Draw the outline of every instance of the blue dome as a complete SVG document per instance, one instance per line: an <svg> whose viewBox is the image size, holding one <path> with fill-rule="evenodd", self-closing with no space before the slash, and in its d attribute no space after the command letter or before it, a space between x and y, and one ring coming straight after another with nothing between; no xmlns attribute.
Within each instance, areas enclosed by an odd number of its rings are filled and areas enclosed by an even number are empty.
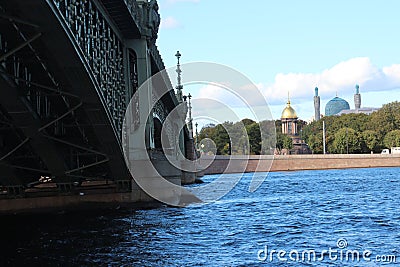
<svg viewBox="0 0 400 267"><path fill-rule="evenodd" d="M338 114L340 111L350 109L349 103L345 100L341 98L337 97L336 97L332 99L326 104L325 111L325 116L329 116Z"/></svg>

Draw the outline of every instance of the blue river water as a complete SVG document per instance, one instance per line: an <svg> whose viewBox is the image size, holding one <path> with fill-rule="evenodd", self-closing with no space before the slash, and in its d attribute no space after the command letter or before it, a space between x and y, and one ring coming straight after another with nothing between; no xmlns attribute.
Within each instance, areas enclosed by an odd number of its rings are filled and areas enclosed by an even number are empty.
<svg viewBox="0 0 400 267"><path fill-rule="evenodd" d="M0 265L80 266L392 266L400 264L400 168L359 169L282 172L270 173L257 191L250 193L248 188L252 175L268 175L264 173L245 174L235 188L223 198L210 204L183 208L163 207L153 209L124 211L31 216L22 216L1 218L1 252ZM217 176L204 176L203 181L210 182Z"/></svg>

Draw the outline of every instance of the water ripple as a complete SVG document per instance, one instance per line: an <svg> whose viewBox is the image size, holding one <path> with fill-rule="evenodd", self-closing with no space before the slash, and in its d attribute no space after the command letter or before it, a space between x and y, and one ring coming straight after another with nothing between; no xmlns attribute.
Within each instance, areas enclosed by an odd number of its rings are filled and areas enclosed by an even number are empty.
<svg viewBox="0 0 400 267"><path fill-rule="evenodd" d="M251 174L244 174L242 179L234 189L222 199L208 205L177 208L162 207L157 209L125 211L108 214L70 214L51 216L14 217L2 219L2 233L1 244L2 252L1 265L24 265L63 266L67 265L88 266L96 265L107 266L260 266L257 253L267 247L271 250L283 250L287 251L313 249L321 256L322 251L330 248L337 249L337 240L341 238L346 240L349 249L362 251L368 249L375 254L396 254L400 263L400 212L400 183L399 168L377 168L371 169L337 170L270 173L260 188L255 193L249 193L248 189L251 179ZM350 262L323 260L323 266L354 266ZM273 262L263 262L270 266L298 266L298 262L279 262L276 257ZM321 262L308 261L301 262L301 266L320 266ZM203 181L210 182L218 176L205 176ZM361 266L378 266L373 262L362 262Z"/></svg>

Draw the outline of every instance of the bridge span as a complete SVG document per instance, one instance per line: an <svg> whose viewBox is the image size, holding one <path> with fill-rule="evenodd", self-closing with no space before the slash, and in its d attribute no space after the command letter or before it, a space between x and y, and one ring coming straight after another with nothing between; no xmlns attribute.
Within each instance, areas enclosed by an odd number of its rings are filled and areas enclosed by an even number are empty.
<svg viewBox="0 0 400 267"><path fill-rule="evenodd" d="M124 115L129 102L139 86L151 76L166 68L155 43L160 22L157 2L153 0L12 0L0 0L0 213L40 210L102 204L118 205L151 200L134 182L125 162L122 148ZM169 77L164 77L163 84L168 92L152 107L148 105L156 94L150 86L146 94L139 94L137 108L132 116L140 117L140 113L148 108L154 108L146 121L137 121L145 124L146 134L145 139L147 151L151 156L156 167L161 166L165 177L178 184L193 181L194 175L183 175L182 171L169 165L159 144L161 128L166 117L179 103ZM186 126L176 140L171 137L172 154L181 149L189 159L193 153L192 139ZM179 147L179 143L186 145L187 149Z"/></svg>

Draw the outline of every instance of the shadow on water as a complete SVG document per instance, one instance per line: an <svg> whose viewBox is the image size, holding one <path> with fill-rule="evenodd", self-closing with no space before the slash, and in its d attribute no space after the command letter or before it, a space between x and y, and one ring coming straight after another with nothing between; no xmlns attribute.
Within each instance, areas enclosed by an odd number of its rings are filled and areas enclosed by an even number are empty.
<svg viewBox="0 0 400 267"><path fill-rule="evenodd" d="M140 243L146 243L146 233L152 233L153 224L142 224L140 230L136 224L136 214L146 212L152 209L133 210L129 209L121 209L119 210L67 212L68 213L50 214L10 215L0 217L1 232L0 245L1 255L0 266L19 266L28 264L32 266L66 266L99 265L123 262L113 251L115 247L120 247L127 243L131 246L136 245L132 237L136 234L133 228L141 231L140 238ZM168 208L177 213L179 209Z"/></svg>

